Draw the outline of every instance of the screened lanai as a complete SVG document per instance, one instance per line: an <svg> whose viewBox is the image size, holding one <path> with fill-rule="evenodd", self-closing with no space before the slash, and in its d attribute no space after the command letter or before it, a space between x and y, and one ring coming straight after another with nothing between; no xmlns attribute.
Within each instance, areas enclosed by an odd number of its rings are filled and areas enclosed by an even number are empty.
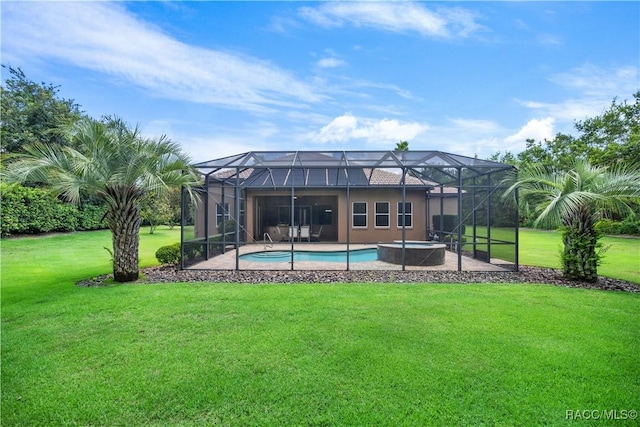
<svg viewBox="0 0 640 427"><path fill-rule="evenodd" d="M181 229L182 268L236 270L412 270L429 269L467 271L514 271L518 269L518 220L517 203L502 200L505 179L516 170L510 165L436 151L254 151L195 164L195 168L203 177L203 185L195 190L196 200L183 196Z"/></svg>

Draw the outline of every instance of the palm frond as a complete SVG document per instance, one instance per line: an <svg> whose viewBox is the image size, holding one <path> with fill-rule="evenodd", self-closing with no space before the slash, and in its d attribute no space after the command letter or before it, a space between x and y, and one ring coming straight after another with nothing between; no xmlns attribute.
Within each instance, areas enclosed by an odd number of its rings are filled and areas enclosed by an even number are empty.
<svg viewBox="0 0 640 427"><path fill-rule="evenodd" d="M148 192L162 193L172 186L185 186L190 187L198 183L198 176L189 166L190 160L181 150L179 145L165 136L155 139L142 139L138 126L132 129L123 121L114 116L99 122L92 120L81 120L67 129L67 137L73 142L71 147L57 147L41 144L34 144L25 148L26 152L7 161L6 175L9 180L18 182L31 181L47 183L59 194L72 201L78 201L82 192L98 195L112 204L117 204Z"/></svg>
<svg viewBox="0 0 640 427"><path fill-rule="evenodd" d="M529 203L536 207L537 217L534 226L547 225L555 226L567 221L575 214L589 212L596 218L604 209L623 210L629 209L628 201L637 200L640 196L640 173L636 167L620 165L610 169L594 166L585 161L577 160L570 171L558 172L536 165L519 172L519 177L506 191L504 197L518 189L524 203Z"/></svg>

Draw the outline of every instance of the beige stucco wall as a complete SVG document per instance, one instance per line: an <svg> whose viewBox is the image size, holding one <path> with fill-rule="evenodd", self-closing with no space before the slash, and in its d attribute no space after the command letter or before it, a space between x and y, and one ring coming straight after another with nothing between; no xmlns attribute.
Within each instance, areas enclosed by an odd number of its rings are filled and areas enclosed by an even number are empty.
<svg viewBox="0 0 640 427"><path fill-rule="evenodd" d="M349 215L347 221L347 206L346 193L339 198L340 221L339 226L339 241L347 242L347 230L349 226L349 241L355 243L380 242L389 242L395 240L402 239L402 227L398 227L397 208L397 203L402 201L402 191L397 189L355 189L350 191L350 202L352 207L354 202L367 202L367 228L353 228L352 223L351 207L349 207ZM413 216L412 227L406 227L406 240L425 240L427 233L425 219L426 195L425 191L406 191L406 202L413 202ZM390 227L379 228L375 226L375 202L390 202Z"/></svg>
<svg viewBox="0 0 640 427"><path fill-rule="evenodd" d="M320 190L296 189L295 193L298 197L333 196L337 198L338 205L334 217L333 230L324 229L323 233L325 237L330 236L340 242L347 242L347 229L349 229L349 241L353 243L386 242L402 239L402 227L398 227L397 214L397 203L402 201L402 191L398 189L384 189L362 188L350 190L350 202L351 206L347 207L347 196L345 190ZM406 240L426 240L428 229L433 229L432 216L440 213L440 198L426 199L426 191L406 189L406 202L413 202L413 216L412 227L406 227ZM262 240L261 231L255 223L256 197L291 195L289 191L274 191L247 191L245 203L245 225L247 232L247 241ZM352 228L352 202L367 202L367 228ZM221 190L212 188L209 195L209 235L217 234L216 225L216 204L221 201ZM390 227L380 228L375 226L375 202L390 202ZM204 203L201 203L194 215L196 237L204 238ZM443 204L445 214L457 214L457 197L446 197ZM234 191L226 191L225 196L225 201L229 206L232 218L237 218L235 211L235 200L232 196Z"/></svg>
<svg viewBox="0 0 640 427"><path fill-rule="evenodd" d="M441 205L440 198L436 197L435 198L433 194L429 200L428 209L428 219L429 229L432 230L436 229L439 225L434 226L433 221L433 215L439 215L441 210ZM457 206L458 204L457 197L445 197L442 205L444 214L455 215L457 214Z"/></svg>
<svg viewBox="0 0 640 427"><path fill-rule="evenodd" d="M216 221L216 204L222 202L222 193L220 188L211 186L209 189L208 200L208 204L209 208L208 212L209 230L209 235L212 236L218 233ZM196 238L205 238L205 200L201 200L194 213L194 234ZM237 217L235 212L236 208L235 198L233 196L233 190L226 189L225 192L224 202L229 204L229 211L232 219Z"/></svg>

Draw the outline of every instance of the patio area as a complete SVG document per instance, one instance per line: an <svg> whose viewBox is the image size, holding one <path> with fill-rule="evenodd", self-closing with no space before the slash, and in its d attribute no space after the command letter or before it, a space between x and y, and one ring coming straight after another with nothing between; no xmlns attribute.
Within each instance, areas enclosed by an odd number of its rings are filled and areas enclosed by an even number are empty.
<svg viewBox="0 0 640 427"><path fill-rule="evenodd" d="M236 249L230 249L225 253L193 265L188 270L236 270ZM506 261L492 259L491 264L462 255L462 271L491 271L496 272L513 271L496 264L509 265ZM458 271L458 255L450 251L445 251L445 263L437 266L405 266L405 271ZM294 261L294 270L347 270L347 262L303 261ZM291 262L274 262L252 261L239 259L239 270L291 270ZM401 265L375 260L376 261L354 262L349 262L349 270L403 270ZM343 244L293 243L294 251L315 251L330 252L347 250L347 245ZM292 245L288 243L276 243L271 247L267 247L262 243L240 246L240 255L266 251L291 251ZM377 248L377 244L349 244L349 250L373 249Z"/></svg>

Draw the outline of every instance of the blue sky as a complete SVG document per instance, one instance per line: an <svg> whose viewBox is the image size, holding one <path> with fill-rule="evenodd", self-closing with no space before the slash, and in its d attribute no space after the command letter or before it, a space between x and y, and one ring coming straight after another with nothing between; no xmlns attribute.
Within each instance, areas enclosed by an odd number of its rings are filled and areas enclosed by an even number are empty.
<svg viewBox="0 0 640 427"><path fill-rule="evenodd" d="M484 158L498 151L521 152L527 138L550 139L558 132L574 133L573 122L602 113L615 97L628 101L639 88L640 40L640 2L212 2L1 2L1 63L21 68L31 80L59 85L61 97L74 99L90 116L117 115L141 128L148 137L165 134L182 145L196 162L252 150L392 150L398 141L407 140L411 150L439 150Z"/></svg>

